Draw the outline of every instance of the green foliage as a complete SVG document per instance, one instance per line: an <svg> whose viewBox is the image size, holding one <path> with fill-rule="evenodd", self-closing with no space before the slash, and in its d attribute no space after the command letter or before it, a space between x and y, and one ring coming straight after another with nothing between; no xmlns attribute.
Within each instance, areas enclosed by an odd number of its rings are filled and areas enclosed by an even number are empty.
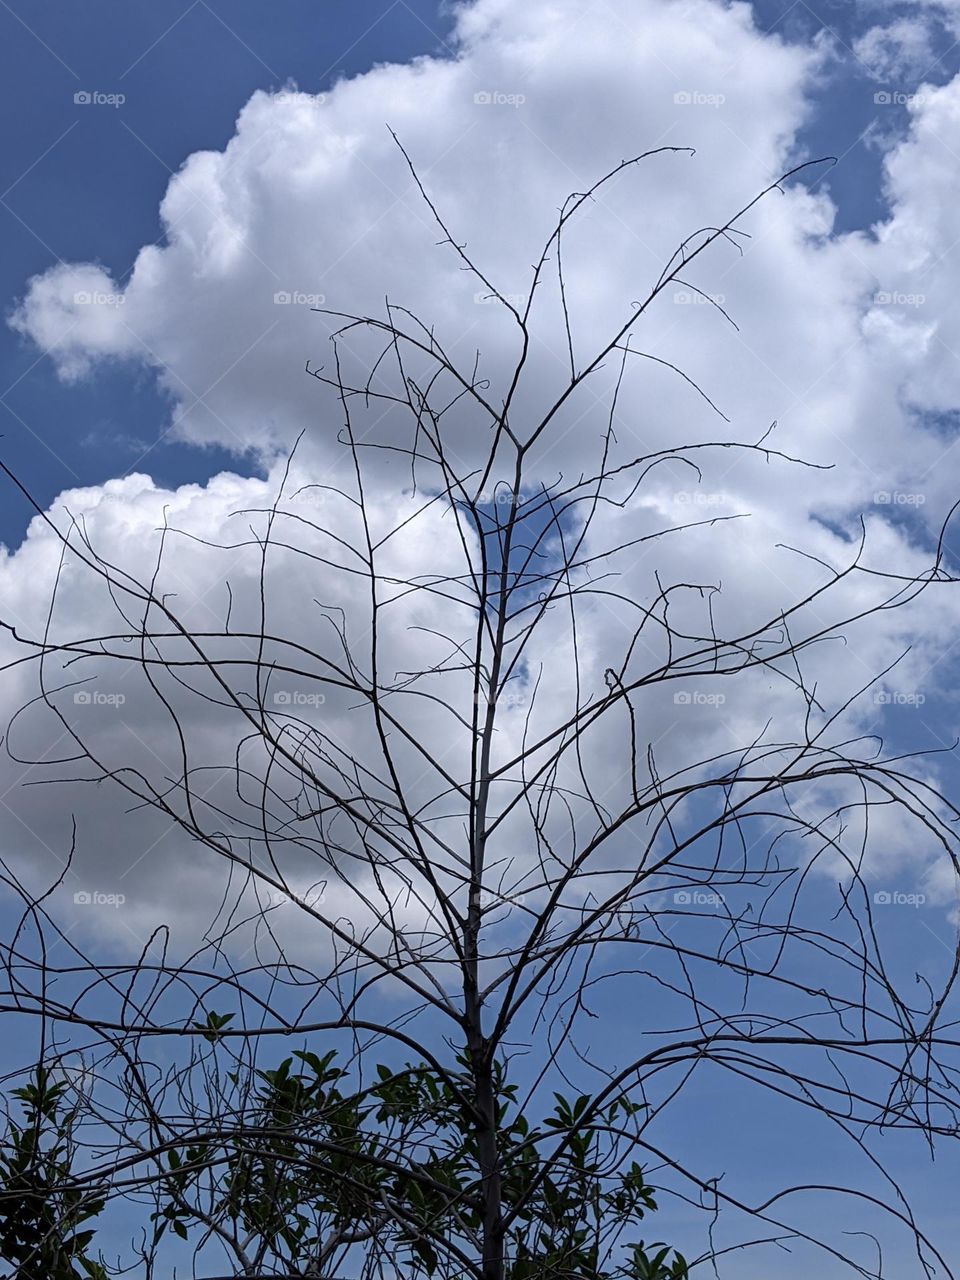
<svg viewBox="0 0 960 1280"><path fill-rule="evenodd" d="M192 1024L193 1029L202 1031L205 1039L210 1043L216 1043L221 1037L220 1033L234 1017L234 1013L220 1014L210 1010L204 1023L196 1022Z"/></svg>
<svg viewBox="0 0 960 1280"><path fill-rule="evenodd" d="M95 1231L91 1228L80 1229L82 1224L99 1215L105 1205L102 1196L91 1196L77 1188L73 1174L75 1110L66 1103L66 1083L55 1081L46 1067L39 1066L28 1084L11 1092L23 1109L23 1120L10 1119L0 1152L0 1256L19 1280L108 1280L102 1265L89 1255Z"/></svg>
<svg viewBox="0 0 960 1280"><path fill-rule="evenodd" d="M284 1060L275 1070L260 1071L252 1113L245 1116L242 1148L231 1151L219 1210L247 1237L255 1234L272 1257L298 1263L318 1257L332 1234L363 1240L374 1234L389 1239L410 1280L447 1274L443 1244L478 1234L482 1220L476 1120L462 1100L470 1093L470 1063L466 1054L458 1058L459 1073L449 1079L423 1064L376 1068L376 1082L361 1093L344 1092L345 1073L334 1065L335 1052L319 1055L303 1050ZM569 1101L557 1093L553 1112L535 1130L516 1106L517 1085L507 1083L499 1066L493 1068L497 1113L507 1280L686 1280L688 1269L683 1257L660 1244L632 1243L618 1263L609 1242L657 1207L639 1165L635 1162L615 1176L602 1172L608 1153L602 1135L640 1108L622 1096L594 1115L587 1095ZM171 1165L170 1185L178 1190L162 1211L159 1232L169 1223L183 1235L192 1222L184 1206L189 1180L210 1153L193 1148ZM400 1214L384 1217L384 1202L399 1207Z"/></svg>
<svg viewBox="0 0 960 1280"><path fill-rule="evenodd" d="M623 1274L631 1280L687 1280L689 1273L687 1265L682 1255L674 1253L672 1263L669 1259L670 1249L660 1243L653 1244L650 1248L656 1251L652 1256L645 1250L643 1241L631 1246L631 1256L626 1270Z"/></svg>
<svg viewBox="0 0 960 1280"><path fill-rule="evenodd" d="M168 1227L184 1239L199 1220L189 1207L198 1179L211 1160L226 1157L215 1213L247 1237L252 1234L272 1257L295 1259L316 1256L323 1244L319 1227L352 1223L360 1217L375 1191L376 1175L370 1173L362 1157L376 1146L376 1136L362 1132L363 1111L357 1100L338 1087L344 1073L332 1065L334 1051L321 1057L305 1049L282 1061L276 1069L257 1072L253 1096L240 1125L242 1136L220 1143L190 1146L168 1153L169 1170L164 1176L165 1203L155 1215L155 1244ZM213 1038L227 1019L208 1020ZM294 1069L294 1059L305 1069Z"/></svg>
<svg viewBox="0 0 960 1280"><path fill-rule="evenodd" d="M446 1249L452 1241L474 1255L483 1219L477 1115L470 1107L474 1079L468 1054L457 1057L458 1072L448 1077L424 1064L376 1068L374 1081L361 1091L349 1085L332 1049L322 1055L304 1048L251 1078L230 1075L230 1085L245 1101L217 1135L166 1150L160 1158L157 1209L152 1215L154 1248L168 1232L184 1241L207 1233L212 1217L243 1241L265 1271L278 1266L297 1270L345 1245L386 1244L409 1280L462 1273ZM494 1064L492 1084L496 1110L506 1280L687 1280L689 1268L681 1255L662 1243L620 1242L657 1205L638 1163L611 1172L609 1135L627 1125L640 1108L623 1095L596 1109L586 1094L570 1100L556 1093L552 1112L535 1128L517 1106L517 1085L507 1083L502 1068ZM0 1249L20 1280L106 1280L106 1271L88 1256L94 1230L80 1226L101 1212L104 1199L84 1199L72 1183L74 1113L64 1104L65 1087L39 1068L32 1083L14 1094L26 1112L22 1123L11 1122L0 1165ZM211 1014L198 1027L214 1049L230 1016Z"/></svg>
<svg viewBox="0 0 960 1280"><path fill-rule="evenodd" d="M641 1242L630 1246L628 1262L617 1264L610 1242L657 1207L640 1165L634 1162L613 1176L602 1172L607 1152L601 1145L603 1134L616 1124L618 1113L628 1118L641 1108L623 1095L591 1118L591 1099L584 1094L571 1101L556 1093L554 1112L543 1120L542 1131L531 1130L521 1114L503 1124L504 1214L517 1213L505 1244L505 1254L514 1261L506 1267L507 1280L614 1280L686 1280L689 1271L683 1256L664 1247L651 1258ZM540 1141L541 1132L561 1138L565 1149L558 1155L555 1147ZM501 1091L513 1099L513 1089L509 1086Z"/></svg>

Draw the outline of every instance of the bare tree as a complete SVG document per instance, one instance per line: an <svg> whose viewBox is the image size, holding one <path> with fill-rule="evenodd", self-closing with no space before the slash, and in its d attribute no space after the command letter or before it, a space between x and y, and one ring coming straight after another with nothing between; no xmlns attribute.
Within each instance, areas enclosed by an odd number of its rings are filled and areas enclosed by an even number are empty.
<svg viewBox="0 0 960 1280"><path fill-rule="evenodd" d="M919 991L887 964L867 882L872 845L895 818L956 868L955 809L921 762L847 733L849 708L884 672L827 706L810 672L830 646L951 580L942 536L923 574L869 566L863 537L844 567L799 560L809 583L789 605L741 626L724 613L719 582L655 573L648 598L633 595L628 572L639 558L728 516L666 526L641 500L663 472L697 481L720 450L793 470L799 483L815 482L817 466L759 439L714 434L633 457L614 430L623 384L645 353L638 336L660 296L679 285L705 298L690 276L707 253L739 251L746 214L809 167L792 170L724 223L687 236L648 291L584 354L564 273L563 239L576 215L640 163L664 163L668 147L628 160L566 203L536 262L524 302L500 290L457 239L403 152L443 241L516 333L517 357L502 382L457 359L427 320L389 300L381 317L330 311L331 360L308 371L335 400L348 476L305 478L294 450L272 503L241 515L247 532L226 542L206 538L201 552L241 566L218 624L205 629L178 607L165 578L179 531L165 527L151 577L106 559L79 521L62 529L61 583L83 579L113 605L117 623L93 636L63 630L56 591L43 635L10 629L39 674L38 704L70 749L28 753L12 724L7 750L51 779L78 778L164 819L199 857L223 863L223 899L201 942L185 956L154 933L136 963L108 963L73 942L53 907L64 877L39 896L11 863L4 878L24 902L22 924L5 948L4 1010L40 1019L60 1071L82 1062L87 1154L70 1175L75 1190L153 1213L133 1270L153 1276L164 1229L224 1254L241 1275L553 1277L736 1274L746 1249L821 1251L837 1266L867 1278L892 1275L878 1240L814 1230L795 1206L827 1194L872 1225L883 1215L907 1234L918 1275L953 1275L875 1150L881 1133L905 1129L930 1142L956 1134L958 1102L949 1009L958 963ZM704 1073L834 1125L861 1154L874 1184L785 1183L753 1198L714 1173L725 1152L705 1150L697 1165L660 1144L663 1121ZM665 706L706 704L763 678L792 711L728 747L707 750L699 730L660 741ZM151 699L153 759L93 736L71 699L112 670ZM656 1200L704 1212L706 1232L696 1255L624 1238ZM545 406L528 389L538 306L551 288L569 367ZM596 456L577 478L546 473L550 447L577 409ZM274 601L294 583L317 620L293 635L273 626ZM705 413L720 412L691 376L669 364ZM618 1034L617 1011L631 1010L636 1034ZM618 1052L589 1049L598 1025ZM228 739L231 758L209 755Z"/></svg>

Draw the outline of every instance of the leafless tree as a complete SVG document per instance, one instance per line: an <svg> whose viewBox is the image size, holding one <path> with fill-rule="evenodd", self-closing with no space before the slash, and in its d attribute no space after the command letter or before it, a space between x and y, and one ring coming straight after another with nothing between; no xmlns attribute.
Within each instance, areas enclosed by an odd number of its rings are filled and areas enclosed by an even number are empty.
<svg viewBox="0 0 960 1280"><path fill-rule="evenodd" d="M3 1011L42 1025L45 1052L80 1099L86 1157L70 1175L78 1192L155 1212L132 1270L158 1276L156 1222L198 1240L201 1263L217 1245L240 1275L651 1276L683 1275L671 1254L621 1252L649 1197L704 1212L702 1247L684 1249L690 1270L736 1275L747 1249L822 1251L834 1267L869 1278L894 1275L874 1237L818 1232L799 1208L805 1195L846 1202L851 1228L887 1217L910 1240L915 1275L953 1275L876 1150L884 1132L910 1130L932 1144L956 1133L958 1096L950 1007L956 958L936 986L908 984L886 959L868 882L873 842L896 820L956 868L955 806L937 790L927 763L847 733L849 709L883 672L828 706L810 673L833 645L951 582L943 535L923 574L869 566L863 537L843 567L801 559L809 583L789 605L740 627L723 610L720 583L656 571L644 599L629 586L631 567L730 515L667 525L642 499L663 473L695 485L720 450L794 471L797 484L815 483L820 465L777 448L771 432L740 439L726 429L634 457L616 438L621 388L654 357L639 344L660 297L680 285L728 314L693 283L705 254L740 252L746 215L809 167L793 170L724 223L687 236L647 292L584 353L564 272L564 237L577 215L638 165L671 163L666 146L627 161L566 203L534 266L524 302L502 291L456 239L404 151L411 176L443 239L516 335L517 355L504 380L456 357L429 321L389 300L381 317L320 309L330 327L330 360L307 368L337 410L348 475L305 477L295 450L272 503L237 516L246 531L198 550L236 567L218 624L204 629L169 592L166 569L192 531L163 528L151 577L108 560L78 520L65 529L37 509L62 542L62 566L43 635L5 623L39 676L38 709L57 733L32 752L12 723L6 748L39 779L74 779L164 819L198 858L223 866L223 898L201 941L185 956L161 929L134 962L109 963L72 940L55 906L67 873L39 895L10 860L4 882L24 902L20 926L4 946ZM753 1198L716 1174L727 1157L707 1144L695 1163L663 1144L664 1123L703 1075L836 1126L866 1162L864 1187L789 1180ZM791 710L730 746L707 750L702 730L664 732L680 705L709 707L762 679ZM127 755L122 735L96 737L73 697L113 672L151 701L153 755ZM552 295L569 365L545 405L527 390L540 304ZM92 636L63 628L57 593L80 579L111 602L117 622ZM547 473L548 446L576 408L595 460L575 477ZM273 624L277 595L296 590L316 621L290 634ZM268 1205L253 1227L238 1209L244 1176ZM720 412L690 375L670 364L706 416ZM292 1209L278 1168L311 1191ZM620 1202L634 1160L636 1201ZM211 744L227 741L231 758L210 758ZM290 1044L303 1055L275 1074ZM284 1236L297 1212L311 1222ZM596 1197L574 1213L570 1195Z"/></svg>

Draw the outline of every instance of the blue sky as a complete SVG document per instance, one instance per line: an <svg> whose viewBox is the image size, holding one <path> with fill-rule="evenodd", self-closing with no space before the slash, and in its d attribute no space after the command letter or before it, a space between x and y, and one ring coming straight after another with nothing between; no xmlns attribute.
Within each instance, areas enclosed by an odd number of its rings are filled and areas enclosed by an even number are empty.
<svg viewBox="0 0 960 1280"><path fill-rule="evenodd" d="M334 78L354 74L382 61L406 59L441 49L450 27L437 5L426 0L371 0L363 5L284 0L278 8L246 0L163 0L144 7L97 0L80 7L68 0L54 0L39 7L19 3L0 6L0 108L8 124L0 164L3 226L0 289L8 310L29 277L62 260L97 259L124 279L140 246L162 235L156 211L169 178L193 150L222 147L232 133L238 109L256 89L282 89L290 80L312 93L326 89ZM147 379L125 369L105 369L93 384L63 390L34 351L4 325L0 330L4 457L44 504L63 488L95 482L136 467L167 483L204 479L227 465L243 468L243 461L216 449L196 451L162 439L170 411ZM2 504L0 539L16 543L26 527L28 509L16 500ZM74 94L85 89L125 95L123 108L85 111L73 102Z"/></svg>
<svg viewBox="0 0 960 1280"><path fill-rule="evenodd" d="M748 530L697 534L695 563L731 587L731 616L778 607L808 579L781 547L799 545L832 562L844 559L867 519L878 564L926 565L942 514L956 496L960 331L954 300L960 226L955 215L960 149L960 48L953 6L763 1L731 10L710 0L670 3L559 4L584 41L536 28L545 0L504 17L500 0L480 0L479 35L459 8L417 0L311 3L306 0L161 0L137 7L106 0L0 0L0 92L7 129L0 157L0 292L10 324L0 325L0 455L46 509L67 489L108 552L145 566L165 504L192 534L230 543L230 511L267 502L281 452L306 428L304 476L330 468L338 418L301 374L326 332L306 309L275 302L276 290L324 291L328 304L378 305L386 288L434 308L464 348L485 341L495 370L509 348L469 281L443 260L383 128L393 122L507 292L521 288L531 249L526 228L604 166L648 145L697 143L698 157L646 172L591 214L597 244L611 247L612 264L589 257L578 280L585 336L625 280L632 290L684 228L727 214L792 163L827 154L840 161L751 223L758 251L706 267L701 284L742 322L719 340L704 307L666 305L652 350L686 360L749 440L777 418L783 449L834 466L806 485L778 468L717 468L695 493L676 478L655 488L644 516L681 520L702 500L708 513L754 510ZM13 846L53 865L76 804L83 834L68 888L126 892L129 910L73 919L78 933L125 955L172 908L189 933L192 909L216 888L185 850L151 827L143 836L122 808L83 797L46 804L47 790L15 791L30 769L3 776ZM931 592L910 622L884 621L815 671L832 696L906 656L852 720L851 733L887 733L899 748L950 744L956 735L956 605ZM869 886L880 893L924 896L924 903L881 915L904 985L949 963L956 931L953 874L898 829L882 832ZM718 1157L759 1195L778 1146L778 1116L715 1079L696 1083L673 1138L695 1157L707 1131ZM0 503L3 602L26 631L45 625L41 597L55 574L56 546L38 534L23 542L31 510L10 488ZM676 386L654 373L618 424L621 437L655 445L712 429ZM657 703L650 719L671 742L703 734L706 741L783 711L771 692L753 687L726 714L687 719ZM161 753L162 730L135 690L108 684L122 717L94 729L112 749ZM219 604L226 568L189 548L178 551L173 586L200 620ZM957 1168L953 1150L933 1169L918 1146L897 1146L897 1166L954 1242L941 1191ZM305 607L325 591L296 572L281 581L279 615L292 628L311 624ZM576 418L544 471L583 469L590 443ZM103 603L68 583L65 625L100 626ZM122 309L75 304L92 279L126 295ZM606 39L613 13L636 43L637 76ZM584 644L601 671L608 627L602 618ZM392 510L397 476L378 471L374 491ZM616 1054L624 1037L622 1024L598 1034L602 1053ZM828 1148L838 1181L853 1175L840 1146ZM30 696L19 667L3 708ZM534 377L552 374L549 326ZM782 1136L802 1148L807 1128L794 1118ZM121 104L75 102L75 94L123 95ZM765 1265L745 1263L740 1280L767 1280ZM612 743L599 768L622 764L623 744ZM681 576L690 564L670 549L665 570ZM649 560L627 581L642 599ZM665 1231L686 1229L681 1211L665 1215ZM720 109L680 101L721 95ZM501 93L504 104L478 102L475 91ZM747 1121L757 1147L737 1147ZM434 59L419 73L405 68L423 55ZM825 913L835 886L821 884Z"/></svg>

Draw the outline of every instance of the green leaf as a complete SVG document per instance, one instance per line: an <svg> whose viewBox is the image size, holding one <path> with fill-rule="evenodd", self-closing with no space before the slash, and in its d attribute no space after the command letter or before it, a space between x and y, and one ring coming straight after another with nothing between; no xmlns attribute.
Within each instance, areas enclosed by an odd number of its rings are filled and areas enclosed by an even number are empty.
<svg viewBox="0 0 960 1280"><path fill-rule="evenodd" d="M218 1014L213 1011L208 1011L206 1022L193 1022L192 1029L203 1032L203 1038L212 1043L216 1043L220 1038L219 1032L235 1017L234 1013Z"/></svg>

